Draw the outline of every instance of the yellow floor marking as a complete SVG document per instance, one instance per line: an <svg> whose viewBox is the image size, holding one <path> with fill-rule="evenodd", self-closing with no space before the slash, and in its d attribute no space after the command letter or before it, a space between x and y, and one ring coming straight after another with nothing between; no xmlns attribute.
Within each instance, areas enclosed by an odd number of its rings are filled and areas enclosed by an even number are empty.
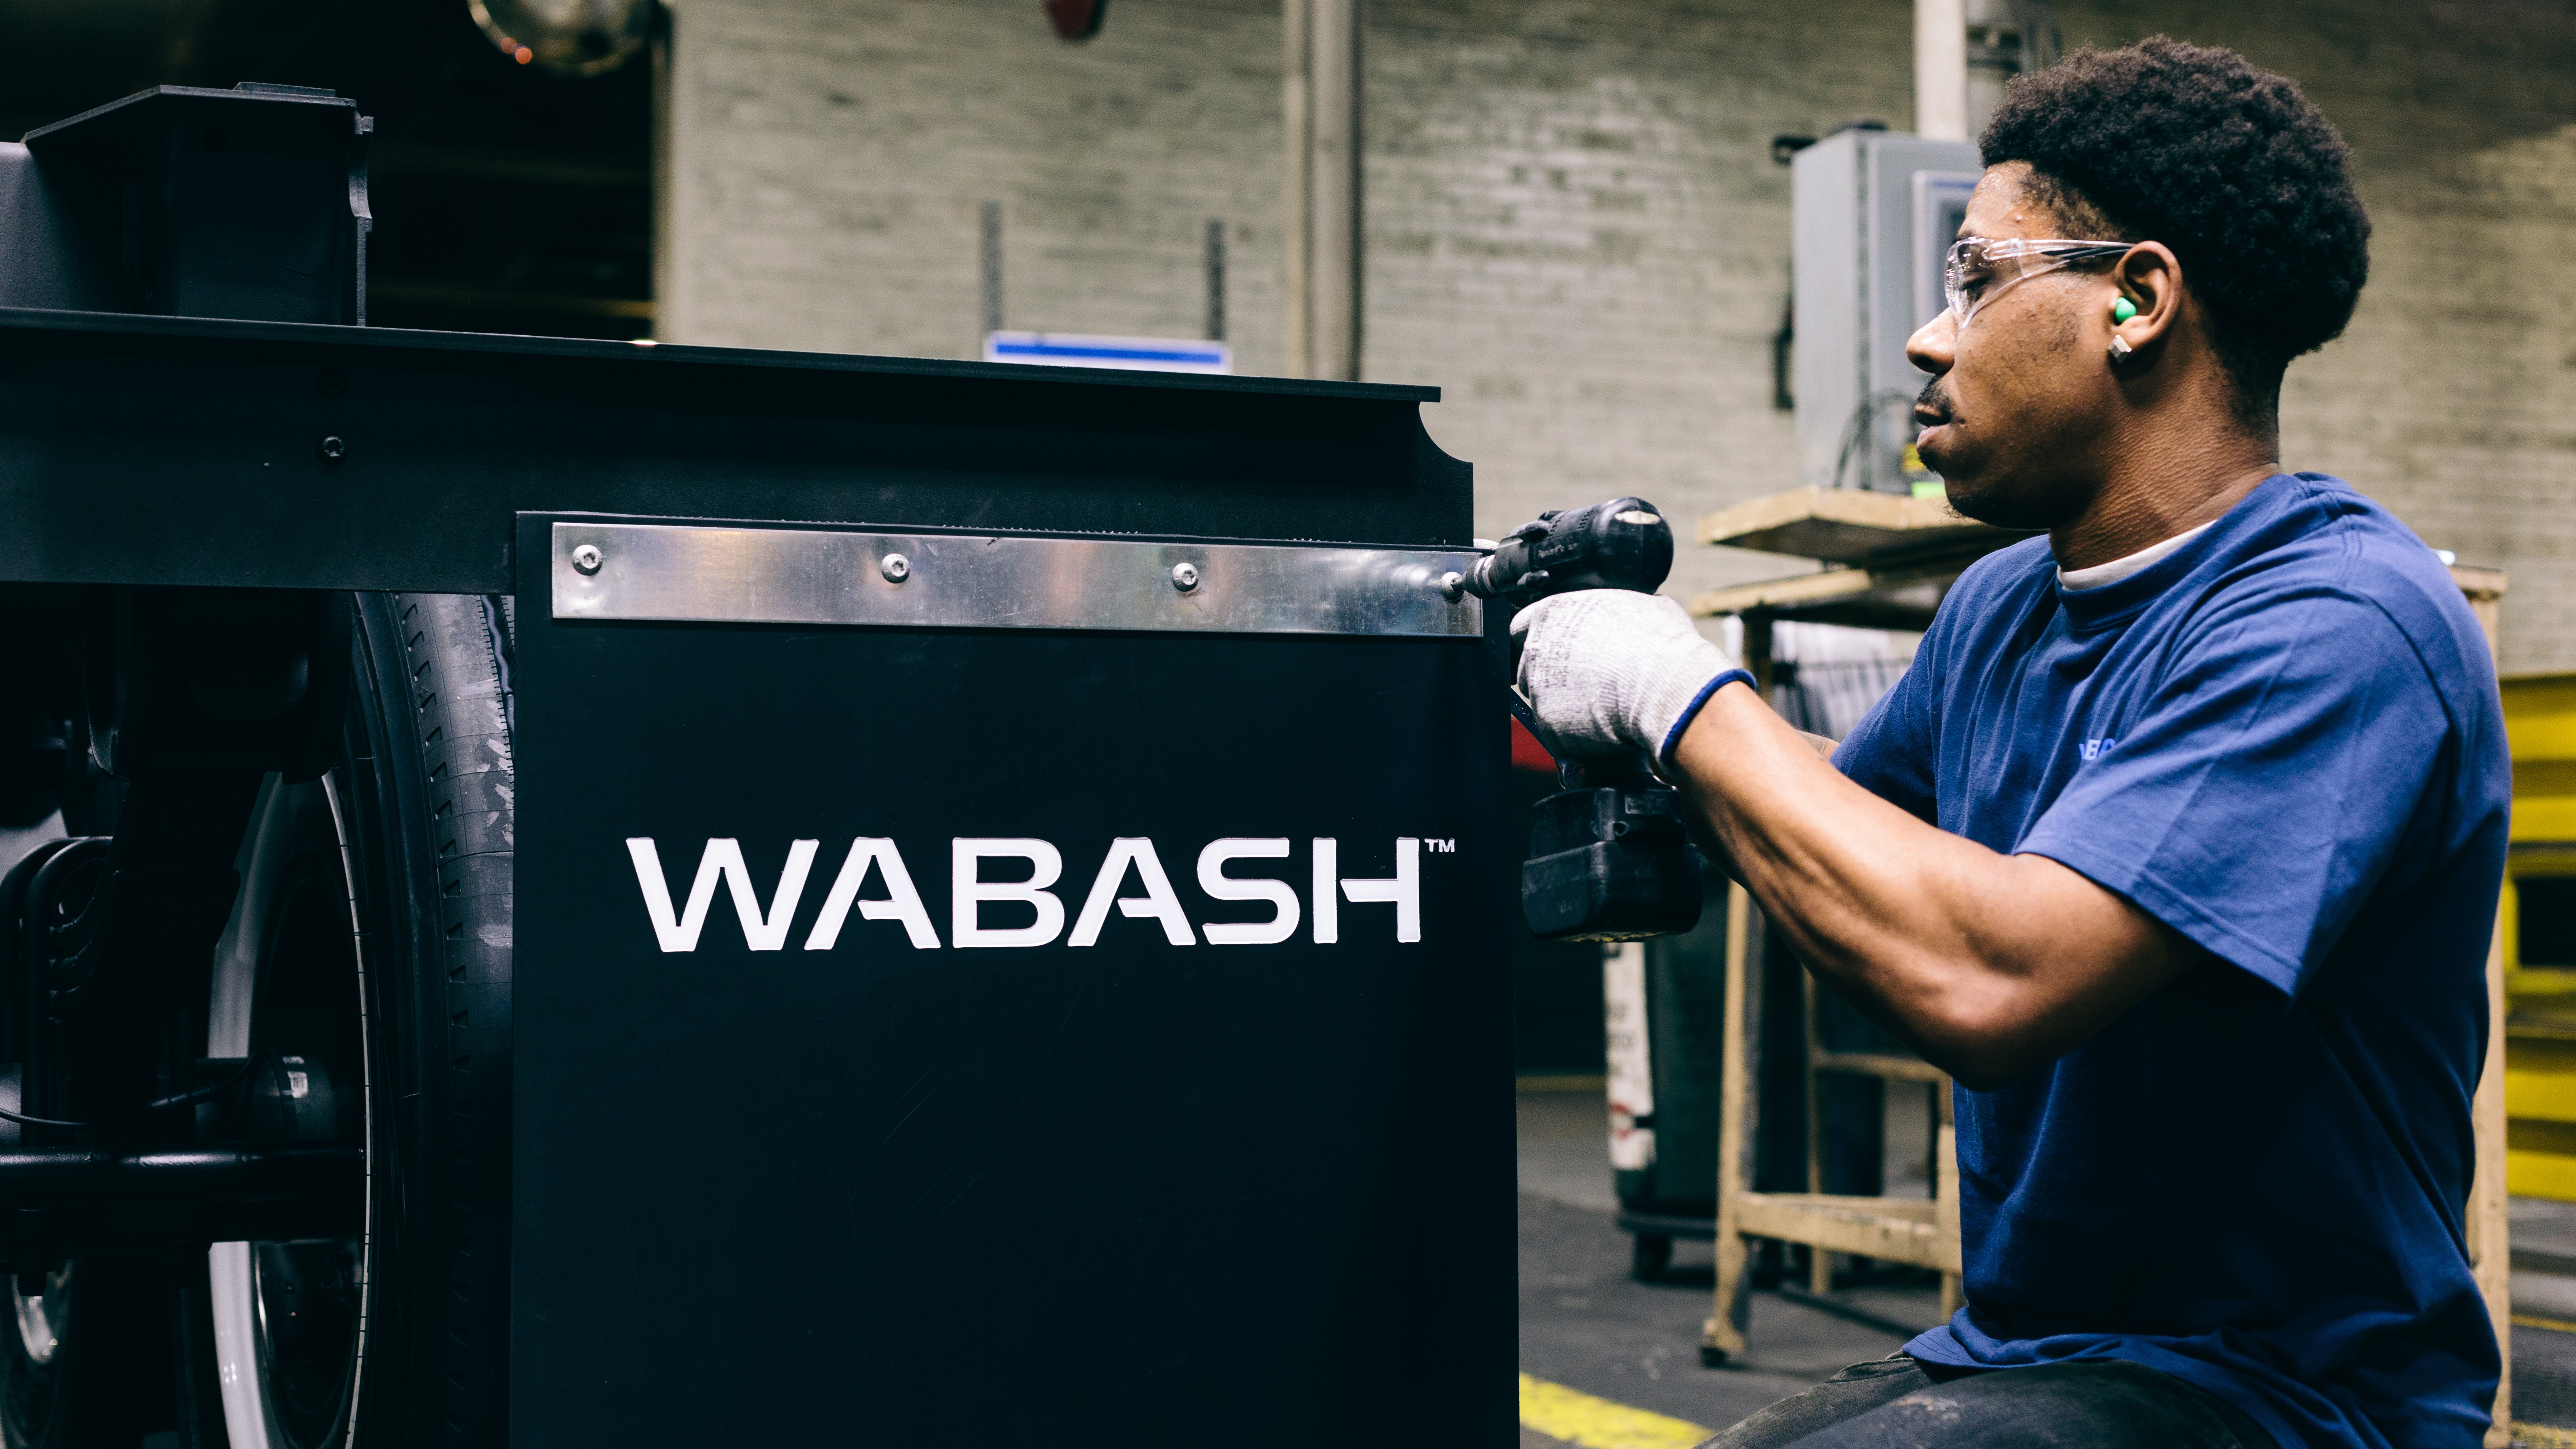
<svg viewBox="0 0 2576 1449"><path fill-rule="evenodd" d="M1714 1429L1602 1399L1524 1374L1519 1375L1520 1422L1526 1427L1585 1449L1690 1449L1714 1435Z"/></svg>
<svg viewBox="0 0 2576 1449"><path fill-rule="evenodd" d="M2511 1323L2517 1326L2537 1328L2561 1332L2576 1333L2576 1321L2542 1316L2516 1313L2509 1316Z"/></svg>
<svg viewBox="0 0 2576 1449"><path fill-rule="evenodd" d="M1693 1449L1717 1431L1699 1425L1606 1400L1524 1374L1519 1374L1520 1420L1523 1426L1585 1449ZM2510 1427L2518 1449L2576 1449L2576 1430L2516 1421ZM2518 1325L2576 1333L2576 1321L2517 1314L2511 1320Z"/></svg>

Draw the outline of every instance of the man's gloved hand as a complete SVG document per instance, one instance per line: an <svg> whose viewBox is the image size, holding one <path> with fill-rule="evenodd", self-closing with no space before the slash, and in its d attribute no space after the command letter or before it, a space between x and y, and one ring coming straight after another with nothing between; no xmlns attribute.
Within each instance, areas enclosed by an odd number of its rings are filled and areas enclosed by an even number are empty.
<svg viewBox="0 0 2576 1449"><path fill-rule="evenodd" d="M1542 744L1564 759L1641 752L1659 766L1704 701L1729 680L1753 681L1721 648L1703 637L1681 605L1668 598L1615 589L1593 589L1554 595L1519 611L1510 628L1521 652L1516 681L1539 721Z"/></svg>

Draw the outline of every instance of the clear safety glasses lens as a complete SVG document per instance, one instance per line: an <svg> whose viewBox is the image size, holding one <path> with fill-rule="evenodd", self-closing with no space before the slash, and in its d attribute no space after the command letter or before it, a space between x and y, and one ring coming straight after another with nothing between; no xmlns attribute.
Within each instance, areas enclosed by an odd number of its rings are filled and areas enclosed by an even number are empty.
<svg viewBox="0 0 2576 1449"><path fill-rule="evenodd" d="M1978 309L2017 282L2057 269L2119 257L2130 249L2132 243L2088 240L1966 238L1953 243L1945 256L1944 287L1947 304L1957 321L1964 325Z"/></svg>

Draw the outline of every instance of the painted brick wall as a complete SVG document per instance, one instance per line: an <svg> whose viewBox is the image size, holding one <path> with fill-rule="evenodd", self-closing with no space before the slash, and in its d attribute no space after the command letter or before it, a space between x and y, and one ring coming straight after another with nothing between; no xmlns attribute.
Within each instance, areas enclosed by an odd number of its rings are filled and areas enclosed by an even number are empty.
<svg viewBox="0 0 2576 1449"><path fill-rule="evenodd" d="M982 325L978 214L986 199L1003 203L1006 326L1196 338L1205 326L1204 231L1210 217L1230 222L1230 334L1246 355L1244 371L1276 371L1279 359L1280 39L1276 0L1164 0L1118 7L1103 40L1080 46L1058 42L1031 0L680 0L675 7L668 248L660 336L699 343L963 358L978 356Z"/></svg>
<svg viewBox="0 0 2576 1449"><path fill-rule="evenodd" d="M1790 173L1769 155L1775 133L1815 134L1859 116L1910 125L1911 9L1906 0L1810 5L1599 0L1533 5L1507 0L1372 0L1369 63L1367 375L1437 381L1448 393L1430 417L1444 448L1477 464L1480 527L1498 530L1547 508L1633 491L1686 521L1718 506L1797 485L1792 416L1773 407L1772 344L1789 288ZM1803 566L1777 557L1685 547L1670 592L1779 575Z"/></svg>
<svg viewBox="0 0 2576 1449"><path fill-rule="evenodd" d="M1750 0L1372 0L1367 41L1367 376L1442 385L1432 434L1478 469L1480 527L1492 532L1546 507L1632 490L1685 517L1795 483L1789 416L1772 409L1770 343L1788 286L1789 176L1769 159L1769 138L1871 115L1903 127L1911 113L1909 0L1801 6ZM988 197L1005 204L1007 321L1014 326L1195 336L1203 310L1201 230L1211 215L1231 223L1230 328L1243 372L1278 368L1278 33L1276 0L1128 0L1089 46L1057 44L1028 0L681 0L674 88L673 215L663 335L678 340L967 357L979 336L976 209ZM2576 669L2576 256L2576 13L2559 4L2196 0L2060 1L2066 40L2113 44L2158 31L2232 47L2301 79L2352 139L2378 229L2373 282L2347 340L2293 366L2283 420L2289 465L2334 470L2392 506L2438 546L2512 571L2504 649L2508 669ZM1790 571L1780 559L1688 549L1675 591Z"/></svg>

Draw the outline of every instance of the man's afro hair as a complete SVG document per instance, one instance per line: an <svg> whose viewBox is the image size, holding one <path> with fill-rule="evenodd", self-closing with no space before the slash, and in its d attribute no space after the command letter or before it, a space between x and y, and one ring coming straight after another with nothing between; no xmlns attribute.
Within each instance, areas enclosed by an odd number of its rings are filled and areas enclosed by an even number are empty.
<svg viewBox="0 0 2576 1449"><path fill-rule="evenodd" d="M2078 50L2054 67L2015 79L1980 139L1984 164L2024 161L2037 173L2037 197L2073 223L2107 222L2115 240L2156 240L2172 248L2211 325L2213 342L2242 387L2269 396L2288 361L2338 336L2348 322L2367 274L2369 218L2350 181L2348 148L2337 130L2288 78L2256 69L2230 49L2199 47L2158 36L2118 50Z"/></svg>

